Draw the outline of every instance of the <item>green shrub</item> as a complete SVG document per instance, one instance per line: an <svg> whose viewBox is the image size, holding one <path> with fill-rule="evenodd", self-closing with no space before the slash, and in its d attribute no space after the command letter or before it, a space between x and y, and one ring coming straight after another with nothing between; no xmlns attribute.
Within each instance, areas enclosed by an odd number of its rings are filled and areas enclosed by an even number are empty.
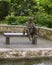
<svg viewBox="0 0 52 65"><path fill-rule="evenodd" d="M52 28L52 15L48 15L47 23L47 27L50 28Z"/></svg>
<svg viewBox="0 0 52 65"><path fill-rule="evenodd" d="M7 16L6 17L7 23L12 25L16 25L23 24L28 21L28 18L30 17L22 16L18 16L10 15L12 16L9 15Z"/></svg>
<svg viewBox="0 0 52 65"><path fill-rule="evenodd" d="M18 24L16 22L16 17L12 15L10 16L9 14L6 18L8 24L14 25Z"/></svg>
<svg viewBox="0 0 52 65"><path fill-rule="evenodd" d="M43 26L47 27L52 28L52 15L46 15L48 14L38 12L34 17L34 23L39 26ZM10 15L12 16L7 16L6 19L8 24L15 25L19 25L20 24L24 25L24 23L28 21L29 17L30 16L18 16Z"/></svg>
<svg viewBox="0 0 52 65"><path fill-rule="evenodd" d="M23 24L28 21L28 18L30 17L24 16L17 16L16 19L17 19L17 23L22 24Z"/></svg>
<svg viewBox="0 0 52 65"><path fill-rule="evenodd" d="M52 15L46 15L48 14L38 12L35 16L34 20L35 18L34 22L39 26L45 26L51 28L52 28Z"/></svg>

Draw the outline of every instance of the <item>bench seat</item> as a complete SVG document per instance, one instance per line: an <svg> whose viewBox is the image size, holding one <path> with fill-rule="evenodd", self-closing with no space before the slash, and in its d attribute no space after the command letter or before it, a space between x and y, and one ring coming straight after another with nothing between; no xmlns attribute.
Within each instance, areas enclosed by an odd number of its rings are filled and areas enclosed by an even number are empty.
<svg viewBox="0 0 52 65"><path fill-rule="evenodd" d="M18 37L19 36L20 37L27 36L27 34L26 32L24 36L23 33L4 33L4 36L9 37L13 37L14 36Z"/></svg>

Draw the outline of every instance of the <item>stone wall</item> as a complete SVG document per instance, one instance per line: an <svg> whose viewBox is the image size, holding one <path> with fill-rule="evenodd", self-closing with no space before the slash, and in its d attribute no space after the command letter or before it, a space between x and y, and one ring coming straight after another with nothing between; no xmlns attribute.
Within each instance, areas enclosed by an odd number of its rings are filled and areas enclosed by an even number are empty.
<svg viewBox="0 0 52 65"><path fill-rule="evenodd" d="M0 32L22 32L25 27L26 26L20 26L14 25L10 26L12 25L0 25Z"/></svg>
<svg viewBox="0 0 52 65"><path fill-rule="evenodd" d="M38 29L39 33L39 36L44 38L52 40L52 29L48 28L39 27Z"/></svg>
<svg viewBox="0 0 52 65"><path fill-rule="evenodd" d="M7 32L22 32L23 30L26 26L22 26L14 25L10 26L12 25L0 25L0 33ZM52 29L48 28L38 27L39 36L45 38L52 40Z"/></svg>

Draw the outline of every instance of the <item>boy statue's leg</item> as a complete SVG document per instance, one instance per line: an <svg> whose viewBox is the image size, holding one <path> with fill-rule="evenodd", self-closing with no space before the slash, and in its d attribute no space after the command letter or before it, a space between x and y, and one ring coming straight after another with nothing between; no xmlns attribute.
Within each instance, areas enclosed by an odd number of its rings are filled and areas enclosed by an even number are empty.
<svg viewBox="0 0 52 65"><path fill-rule="evenodd" d="M29 40L31 40L31 35L29 29L26 30Z"/></svg>

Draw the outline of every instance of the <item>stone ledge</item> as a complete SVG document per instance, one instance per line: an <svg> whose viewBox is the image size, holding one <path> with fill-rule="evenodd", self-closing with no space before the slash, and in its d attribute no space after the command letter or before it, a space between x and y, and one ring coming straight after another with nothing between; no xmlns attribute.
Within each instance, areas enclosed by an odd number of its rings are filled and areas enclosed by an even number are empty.
<svg viewBox="0 0 52 65"><path fill-rule="evenodd" d="M0 47L0 59L10 59L8 60L12 59L10 60L19 59L32 59L45 58L52 58L52 48L27 48L29 49L25 48L13 49L3 48L2 50Z"/></svg>

